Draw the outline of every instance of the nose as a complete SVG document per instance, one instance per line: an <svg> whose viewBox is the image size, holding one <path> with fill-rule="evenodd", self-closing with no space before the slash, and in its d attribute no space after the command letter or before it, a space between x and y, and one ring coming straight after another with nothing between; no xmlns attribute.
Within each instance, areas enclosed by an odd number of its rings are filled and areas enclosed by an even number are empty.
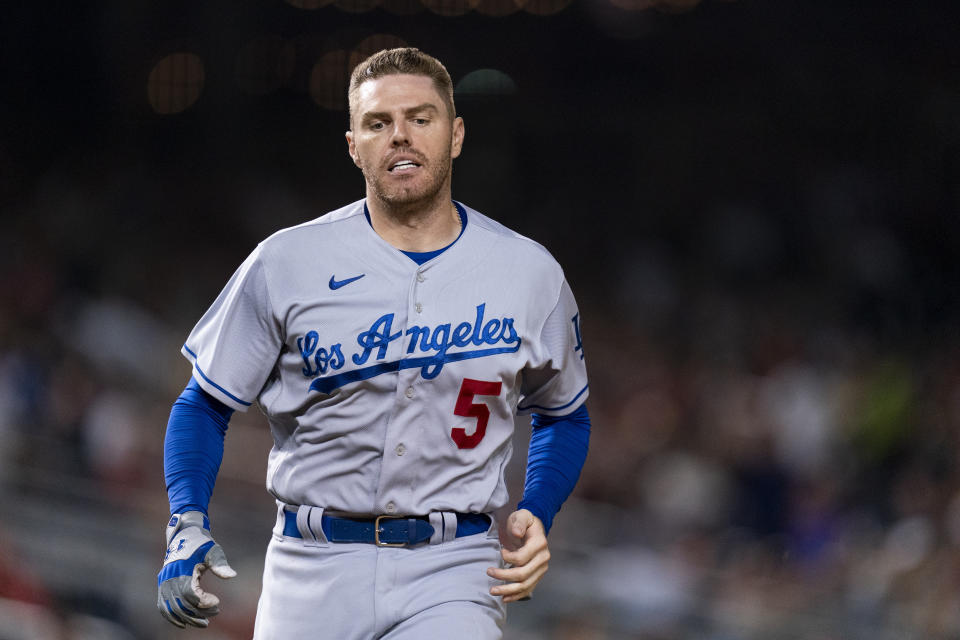
<svg viewBox="0 0 960 640"><path fill-rule="evenodd" d="M395 147L409 146L410 142L409 133L406 121L402 118L398 118L394 123L391 139L391 145Z"/></svg>

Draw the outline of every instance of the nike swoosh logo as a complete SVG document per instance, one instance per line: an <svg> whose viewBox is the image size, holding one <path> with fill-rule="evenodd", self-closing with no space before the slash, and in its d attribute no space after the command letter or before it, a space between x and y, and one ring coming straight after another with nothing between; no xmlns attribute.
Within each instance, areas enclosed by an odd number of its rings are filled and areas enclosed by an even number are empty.
<svg viewBox="0 0 960 640"><path fill-rule="evenodd" d="M334 275L331 276L329 283L329 287L332 291L340 288L353 282L365 276L365 274L361 274L361 275L346 279L338 281L336 280Z"/></svg>

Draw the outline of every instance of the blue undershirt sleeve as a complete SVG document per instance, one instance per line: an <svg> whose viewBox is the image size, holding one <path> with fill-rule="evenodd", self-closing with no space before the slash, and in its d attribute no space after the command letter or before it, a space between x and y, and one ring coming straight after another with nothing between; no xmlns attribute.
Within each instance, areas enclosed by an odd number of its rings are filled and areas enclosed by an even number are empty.
<svg viewBox="0 0 960 640"><path fill-rule="evenodd" d="M518 505L518 509L527 509L543 522L545 529L549 533L554 517L575 486L587 455L590 431L590 420L585 404L566 416L555 417L534 413L531 418L533 427L530 441L523 498Z"/></svg>
<svg viewBox="0 0 960 640"><path fill-rule="evenodd" d="M171 514L192 510L200 511L206 515L218 471L223 457L224 439L233 410L203 390L192 377L189 383L173 405L167 427L164 445L164 472Z"/></svg>

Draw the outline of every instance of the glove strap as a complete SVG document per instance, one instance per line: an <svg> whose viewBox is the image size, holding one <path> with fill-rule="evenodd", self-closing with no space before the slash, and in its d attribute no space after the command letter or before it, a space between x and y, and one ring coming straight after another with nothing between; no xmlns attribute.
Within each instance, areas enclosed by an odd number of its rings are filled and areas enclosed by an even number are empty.
<svg viewBox="0 0 960 640"><path fill-rule="evenodd" d="M188 511L181 514L172 514L170 519L166 528L166 541L168 546L173 537L180 531L188 527L195 526L200 527L208 532L210 531L210 524L209 519L206 515L199 511Z"/></svg>

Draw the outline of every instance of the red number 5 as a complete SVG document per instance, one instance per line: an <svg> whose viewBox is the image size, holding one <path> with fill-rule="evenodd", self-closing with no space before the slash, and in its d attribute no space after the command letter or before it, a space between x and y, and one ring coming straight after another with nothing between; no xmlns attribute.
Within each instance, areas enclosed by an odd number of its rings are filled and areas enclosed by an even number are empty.
<svg viewBox="0 0 960 640"><path fill-rule="evenodd" d="M468 435L465 429L460 427L453 427L450 435L460 449L473 449L484 437L490 413L487 404L472 402L475 395L482 395L499 396L502 385L501 381L494 382L477 380L465 378L462 383L454 411L455 416L474 417L478 420L473 434Z"/></svg>

